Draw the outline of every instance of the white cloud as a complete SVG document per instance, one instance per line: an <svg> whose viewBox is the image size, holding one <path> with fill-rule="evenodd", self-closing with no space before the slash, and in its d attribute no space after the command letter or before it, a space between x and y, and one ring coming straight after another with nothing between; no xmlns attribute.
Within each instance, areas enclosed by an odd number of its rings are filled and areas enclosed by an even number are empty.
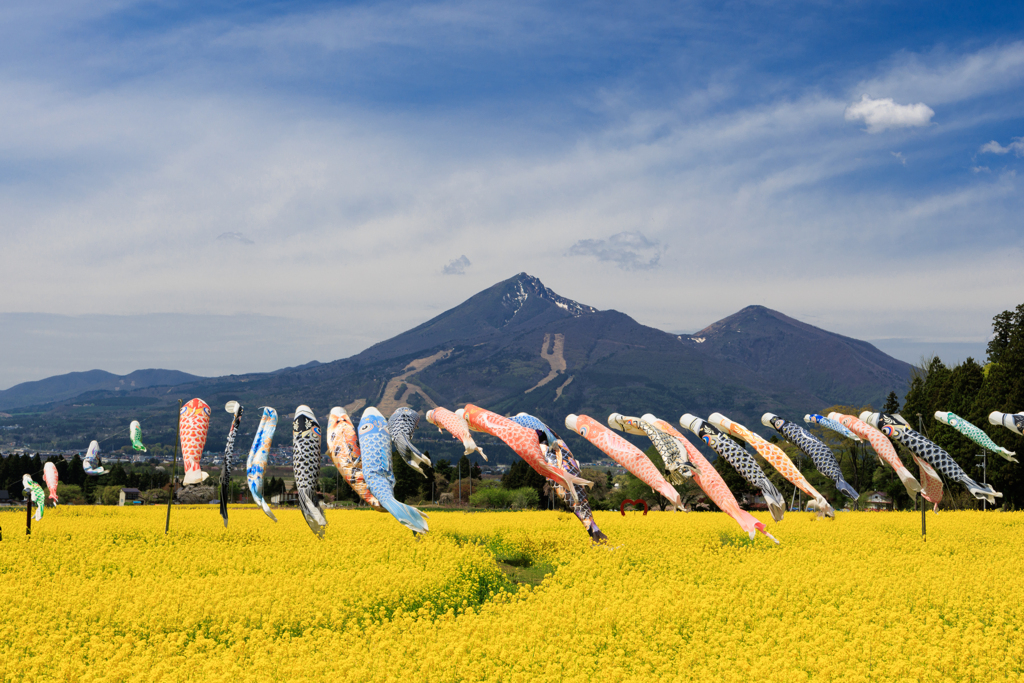
<svg viewBox="0 0 1024 683"><path fill-rule="evenodd" d="M706 114L684 106L629 107L588 128L543 145L544 131L480 113L402 114L361 111L356 105L323 109L250 94L196 92L146 79L84 95L59 88L4 82L0 75L0 148L5 154L5 176L19 181L0 183L0 272L25 287L0 291L0 311L234 313L250 311L314 322L323 316L323 299L310 293L335 291L342 280L349 301L368 301L348 330L359 337L339 338L321 352L300 338L289 342L294 353L281 366L315 358L332 361L401 332L524 269L558 292L602 309L615 308L662 329L696 329L754 302L857 336L920 336L924 327L964 334L986 328L993 314L1024 300L1024 282L1014 278L1023 240L1018 231L1023 196L1012 176L945 174L940 184L922 181L908 189L862 179L902 171L893 168L889 136L843 135L847 100L816 91L786 92L748 105L710 107ZM947 116L900 151L922 168L929 154L942 147ZM237 233L254 242L243 259L225 259L210 235ZM938 291L950 281L966 283L955 300L932 306ZM459 269L457 254L475 253L460 277L445 277L445 268ZM857 291L836 310L834 291ZM992 243L1008 255L992 268ZM912 249L880 249L879 244L912 245ZM913 284L924 277L939 290Z"/></svg>
<svg viewBox="0 0 1024 683"><path fill-rule="evenodd" d="M606 240L600 239L585 239L577 241L568 251L568 256L594 256L600 261L613 263L620 269L629 271L654 269L658 266L662 250L662 246L646 237L639 231L625 231L613 235Z"/></svg>
<svg viewBox="0 0 1024 683"><path fill-rule="evenodd" d="M904 155L900 152L892 151L891 155L897 159L902 165L906 166L907 161Z"/></svg>
<svg viewBox="0 0 1024 683"><path fill-rule="evenodd" d="M1019 157L1024 157L1024 137L1017 137L1007 146L1003 146L995 140L989 142L981 146L978 153L991 153L999 155L1003 155L1012 152Z"/></svg>
<svg viewBox="0 0 1024 683"><path fill-rule="evenodd" d="M906 105L896 104L892 98L873 99L864 94L859 102L855 102L846 108L845 117L846 121L863 121L867 126L867 133L878 133L889 129L927 126L934 115L934 110L922 103Z"/></svg>
<svg viewBox="0 0 1024 683"><path fill-rule="evenodd" d="M443 274L448 275L464 275L468 267L472 265L469 259L465 255L461 255L459 258L449 261L442 269Z"/></svg>

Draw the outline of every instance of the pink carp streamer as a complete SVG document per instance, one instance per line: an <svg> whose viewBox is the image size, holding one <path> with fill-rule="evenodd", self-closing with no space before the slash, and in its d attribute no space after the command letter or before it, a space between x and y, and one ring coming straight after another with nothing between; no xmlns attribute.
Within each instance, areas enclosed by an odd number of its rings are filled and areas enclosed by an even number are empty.
<svg viewBox="0 0 1024 683"><path fill-rule="evenodd" d="M198 484L206 480L210 475L201 470L201 459L204 449L209 427L211 411L210 406L197 397L188 402L182 407L179 420L180 436L185 475L183 481L184 485Z"/></svg>
<svg viewBox="0 0 1024 683"><path fill-rule="evenodd" d="M49 493L49 498L56 504L58 501L57 487L59 478L57 468L53 462L47 461L44 465L43 478L47 486Z"/></svg>
<svg viewBox="0 0 1024 683"><path fill-rule="evenodd" d="M819 516L824 515L834 518L835 514L834 510L828 502L810 483L802 474L784 451L743 426L718 413L710 415L708 421L725 431L747 442L785 478L815 501L816 511Z"/></svg>
<svg viewBox="0 0 1024 683"><path fill-rule="evenodd" d="M477 446L470 433L469 427L465 420L459 415L442 407L438 407L426 412L426 420L439 428L439 431L446 430L456 439L462 442L464 449L464 455L469 455L476 451L486 460L488 459L481 448Z"/></svg>
<svg viewBox="0 0 1024 683"><path fill-rule="evenodd" d="M943 485L941 479L934 469L925 461L913 453L913 460L918 464L921 476L922 489L921 494L923 498L933 504L933 510L936 514L939 509L939 504L943 497Z"/></svg>
<svg viewBox="0 0 1024 683"><path fill-rule="evenodd" d="M900 459L891 442L878 430L856 417L836 412L831 412L828 417L838 422L849 429L855 434L868 441L879 457L894 469L912 499L922 490L922 486L913 476Z"/></svg>
<svg viewBox="0 0 1024 683"><path fill-rule="evenodd" d="M462 416L469 426L497 437L511 448L536 471L546 478L563 485L570 494L574 504L579 502L573 483L583 486L592 486L592 482L572 475L560 467L548 463L541 448L537 431L522 426L505 417L468 403L462 411Z"/></svg>
<svg viewBox="0 0 1024 683"><path fill-rule="evenodd" d="M681 496L662 475L657 468L644 453L610 429L588 416L571 414L565 418L565 426L583 437L667 499L678 509L682 508Z"/></svg>
<svg viewBox="0 0 1024 683"><path fill-rule="evenodd" d="M741 509L733 494L717 471L690 442L669 423L650 414L645 414L641 419L674 437L687 452L690 462L697 466L700 474L693 474L693 479L711 500L724 512L734 519L753 541L757 532L760 532L777 544L780 542L771 534L766 531L766 526L747 511Z"/></svg>

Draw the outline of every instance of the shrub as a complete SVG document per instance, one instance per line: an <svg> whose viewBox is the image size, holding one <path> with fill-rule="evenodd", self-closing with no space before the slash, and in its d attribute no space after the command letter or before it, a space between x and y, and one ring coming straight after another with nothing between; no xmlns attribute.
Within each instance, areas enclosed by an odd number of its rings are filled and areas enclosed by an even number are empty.
<svg viewBox="0 0 1024 683"><path fill-rule="evenodd" d="M538 508L540 501L540 496L536 489L529 487L523 487L509 491L512 495L512 507L517 509Z"/></svg>
<svg viewBox="0 0 1024 683"><path fill-rule="evenodd" d="M169 494L167 490L158 488L145 491L139 496L146 504L153 504L166 503L168 499Z"/></svg>
<svg viewBox="0 0 1024 683"><path fill-rule="evenodd" d="M96 489L97 501L98 502L105 505L117 505L119 502L121 486L107 486Z"/></svg>
<svg viewBox="0 0 1024 683"><path fill-rule="evenodd" d="M469 505L491 509L507 509L512 508L517 509L536 508L539 503L539 495L536 490L531 487L524 487L511 490L498 487L487 487L474 492L469 498Z"/></svg>
<svg viewBox="0 0 1024 683"><path fill-rule="evenodd" d="M57 488L57 493L60 504L84 504L87 502L84 494L80 486L70 484L58 483Z"/></svg>
<svg viewBox="0 0 1024 683"><path fill-rule="evenodd" d="M511 491L500 488L488 487L474 492L469 498L469 502L471 506L493 509L503 509L507 508L511 505L513 496Z"/></svg>

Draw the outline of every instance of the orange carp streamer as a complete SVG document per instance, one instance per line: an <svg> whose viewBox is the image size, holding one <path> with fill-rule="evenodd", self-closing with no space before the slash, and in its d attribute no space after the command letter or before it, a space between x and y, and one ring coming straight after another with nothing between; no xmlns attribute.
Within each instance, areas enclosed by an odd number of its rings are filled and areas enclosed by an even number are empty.
<svg viewBox="0 0 1024 683"><path fill-rule="evenodd" d="M724 512L734 519L753 541L757 532L760 532L777 544L780 542L771 534L766 531L766 526L747 511L741 509L733 494L718 472L704 457L699 450L669 423L650 414L645 414L641 419L674 437L686 451L691 462L698 467L700 474L693 474L693 479L711 500Z"/></svg>
<svg viewBox="0 0 1024 683"><path fill-rule="evenodd" d="M379 511L386 512L377 499L370 491L364 479L362 471L361 454L356 430L347 412L342 407L333 407L329 415L328 422L327 442L328 452L338 472L361 499Z"/></svg>
<svg viewBox="0 0 1024 683"><path fill-rule="evenodd" d="M202 399L194 398L185 404L181 409L179 421L181 445L185 474L182 484L188 485L201 483L207 479L209 474L201 470L201 459L204 449L210 422L211 408Z"/></svg>
<svg viewBox="0 0 1024 683"><path fill-rule="evenodd" d="M59 478L56 466L53 462L47 461L44 465L43 478L47 486L49 493L49 498L56 504L58 501L57 487Z"/></svg>
<svg viewBox="0 0 1024 683"><path fill-rule="evenodd" d="M537 431L522 426L505 417L468 403L462 411L462 416L469 426L497 437L511 448L536 471L543 476L557 483L561 483L571 495L574 504L579 501L573 485L592 486L592 482L572 475L563 469L548 463L544 456Z"/></svg>
<svg viewBox="0 0 1024 683"><path fill-rule="evenodd" d="M588 416L571 414L565 418L565 426L580 435L667 499L678 509L682 508L681 498L678 492L662 475L657 468L644 453L610 429Z"/></svg>
<svg viewBox="0 0 1024 683"><path fill-rule="evenodd" d="M900 459L891 442L878 430L856 417L836 412L831 412L828 417L838 422L855 434L868 441L879 457L894 469L912 499L922 490L922 486L913 476Z"/></svg>
<svg viewBox="0 0 1024 683"><path fill-rule="evenodd" d="M467 422L459 415L442 407L438 407L426 412L426 418L429 423L438 427L439 431L446 430L456 439L462 442L464 449L464 455L468 456L474 452L478 453L487 461L487 457L481 448L477 446L471 435Z"/></svg>
<svg viewBox="0 0 1024 683"><path fill-rule="evenodd" d="M834 519L835 511L825 498L818 492L802 474L786 453L777 446L769 442L740 424L733 421L719 413L715 413L710 416L708 421L725 431L747 442L787 480L814 500L816 512L819 516L824 515Z"/></svg>

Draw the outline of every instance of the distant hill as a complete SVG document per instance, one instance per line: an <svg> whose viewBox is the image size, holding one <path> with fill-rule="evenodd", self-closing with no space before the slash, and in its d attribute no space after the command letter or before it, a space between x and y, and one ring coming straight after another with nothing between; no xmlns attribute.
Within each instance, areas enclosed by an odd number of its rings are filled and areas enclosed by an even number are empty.
<svg viewBox="0 0 1024 683"><path fill-rule="evenodd" d="M174 370L147 369L139 370L123 376L100 370L76 372L50 377L42 380L22 383L0 392L0 409L6 409L57 402L73 398L84 393L103 390L129 392L136 389L158 386L174 386L202 379L201 377Z"/></svg>
<svg viewBox="0 0 1024 683"><path fill-rule="evenodd" d="M285 419L300 404L307 404L324 419L332 406L344 405L357 420L363 406L377 405L385 415L404 404L422 412L438 404L454 409L469 401L507 415L527 410L561 431L566 413L587 413L602 421L613 411L636 415L651 412L674 423L684 411L704 416L716 410L759 430L760 415L768 410L794 419L836 403L881 403L890 390L904 393L911 366L887 356L867 343L830 333L762 307L749 307L691 336L678 336L645 326L616 310L601 311L554 293L536 278L523 272L483 291L421 325L375 345L350 358L264 373L201 379L190 377L170 388L138 385L129 394L154 402L136 401L130 411L102 399L120 394L110 390L88 394L88 408L74 409L70 400L50 411L53 417L62 416L66 432L78 411L89 410L93 420L116 422L148 414L147 433L165 431L173 443L174 410L170 404L199 396L216 408L209 444L221 444L229 423L218 408L231 399L249 406L273 405ZM435 440L437 434L424 420L420 430L435 454L441 449L458 450L450 439Z"/></svg>
<svg viewBox="0 0 1024 683"><path fill-rule="evenodd" d="M789 385L806 390L828 404L843 403L848 404L877 403L883 401L888 387L903 395L912 365L887 355L869 343L823 330L762 306L750 306L707 327L688 338L701 350L715 358L740 364L775 384Z"/></svg>

